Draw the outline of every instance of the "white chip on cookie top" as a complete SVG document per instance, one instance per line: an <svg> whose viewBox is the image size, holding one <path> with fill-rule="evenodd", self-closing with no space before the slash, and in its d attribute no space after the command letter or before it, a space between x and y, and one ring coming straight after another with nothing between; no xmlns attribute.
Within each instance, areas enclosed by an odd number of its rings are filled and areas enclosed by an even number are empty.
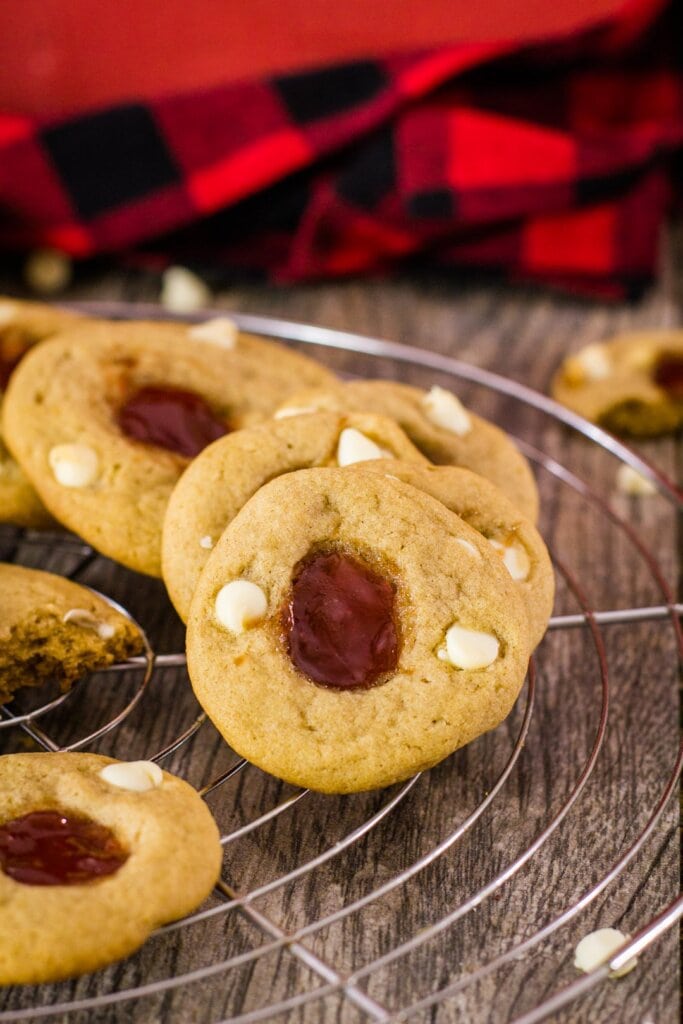
<svg viewBox="0 0 683 1024"><path fill-rule="evenodd" d="M232 632L237 634L241 633L264 618L267 610L267 599L263 590L255 583L241 579L232 581L221 588L215 599L215 614L219 623Z"/></svg>
<svg viewBox="0 0 683 1024"><path fill-rule="evenodd" d="M280 420L290 417L312 413L318 411L315 406L291 406L278 409L273 415L273 419Z"/></svg>
<svg viewBox="0 0 683 1024"><path fill-rule="evenodd" d="M149 761L132 761L108 764L97 773L103 780L112 786L133 792L147 792L160 787L163 782L163 771L156 763Z"/></svg>
<svg viewBox="0 0 683 1024"><path fill-rule="evenodd" d="M337 451L337 461L339 466L343 467L360 462L393 457L391 453L381 447L360 431L355 428L349 427L342 430L339 437Z"/></svg>
<svg viewBox="0 0 683 1024"><path fill-rule="evenodd" d="M79 488L89 486L95 482L99 474L99 459L97 454L90 446L80 443L55 445L48 454L48 461L54 477L59 484L66 487Z"/></svg>
<svg viewBox="0 0 683 1024"><path fill-rule="evenodd" d="M471 419L465 408L458 398L452 392L434 385L421 401L426 416L433 424L461 436L467 435L472 427Z"/></svg>
<svg viewBox="0 0 683 1024"><path fill-rule="evenodd" d="M440 659L448 662L456 668L471 670L485 668L494 663L499 655L499 640L491 634L466 628L454 623L446 632L446 645L437 652Z"/></svg>
<svg viewBox="0 0 683 1024"><path fill-rule="evenodd" d="M213 548L214 544L213 538L209 535L205 535L200 538L199 543L200 547L206 550L210 550Z"/></svg>
<svg viewBox="0 0 683 1024"><path fill-rule="evenodd" d="M232 319L225 317L219 317L204 322L189 329L188 336L194 340L207 342L226 349L235 349L240 331Z"/></svg>
<svg viewBox="0 0 683 1024"><path fill-rule="evenodd" d="M462 538L456 538L456 543L457 543L475 557L479 558L480 556L479 552L473 544L467 540Z"/></svg>
<svg viewBox="0 0 683 1024"><path fill-rule="evenodd" d="M588 974L607 961L626 943L628 936L617 929L608 927L595 930L580 940L576 947L575 952L574 967ZM621 977L634 969L637 964L637 959L633 958L617 971L612 972L612 977Z"/></svg>
<svg viewBox="0 0 683 1024"><path fill-rule="evenodd" d="M71 623L79 627L93 630L102 639L111 639L115 633L115 628L112 624L100 621L87 609L74 608L67 611L64 615L62 621L65 623Z"/></svg>
<svg viewBox="0 0 683 1024"><path fill-rule="evenodd" d="M612 372L612 365L609 353L605 346L599 343L592 343L580 350L573 358L574 363L578 365L585 378L590 381L596 381L609 377Z"/></svg>
<svg viewBox="0 0 683 1024"><path fill-rule="evenodd" d="M530 558L525 548L518 542L513 540L506 543L502 543L493 539L489 539L489 543L500 556L512 579L516 581L523 581L529 578L531 567Z"/></svg>

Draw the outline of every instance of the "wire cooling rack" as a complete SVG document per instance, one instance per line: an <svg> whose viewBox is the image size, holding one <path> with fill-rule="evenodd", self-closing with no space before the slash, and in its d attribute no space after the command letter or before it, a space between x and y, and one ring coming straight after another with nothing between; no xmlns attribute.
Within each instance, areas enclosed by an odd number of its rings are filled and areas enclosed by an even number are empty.
<svg viewBox="0 0 683 1024"><path fill-rule="evenodd" d="M122 964L72 983L6 990L0 995L0 1020L462 1020L532 1024L556 1014L645 951L681 918L683 896L668 902L656 916L642 921L610 962L579 978L571 968L571 948L589 927L567 928L615 890L635 862L646 885L653 855L648 843L660 826L683 765L683 747L674 743L638 808L613 806L604 823L606 856L584 866L575 836L584 835L588 860L594 845L595 791L625 769L613 750L634 743L633 758L645 758L652 740L642 709L619 715L631 691L621 690L619 629L636 630L643 649L654 649L670 668L671 683L683 648L670 566L662 566L632 519L608 500L594 474L589 484L567 464L588 449L613 463L617 458L656 483L663 508L661 523L672 526L682 493L676 486L617 440L524 385L439 354L367 337L244 314L234 318L243 329L313 348L316 355L342 371L454 385L477 407L502 402L504 419L540 475L544 504L554 518L568 515L575 537L608 523L612 558L632 565L645 599L631 608L602 600L616 597L603 562L579 579L566 551L555 554L559 611L533 661L517 708L502 727L449 758L441 767L382 793L334 798L288 789L232 755L200 712L187 685L184 654L164 649L182 636L158 584L134 578L85 546L78 538L1 528L0 558L55 570L125 597L147 629L145 654L80 683L65 695L31 693L0 709L0 746L9 738L48 750L89 749L124 757L148 757L189 778L207 800L223 829L225 870L211 901L186 919L159 929L140 953ZM542 953L555 958L551 985L517 1011L496 1014L494 997ZM160 314L156 308L96 305L94 314L122 317ZM608 741L610 722L625 730L616 747ZM652 683L645 664L637 683L644 694ZM534 878L554 881L533 897ZM616 792L627 794L626 780L616 777Z"/></svg>

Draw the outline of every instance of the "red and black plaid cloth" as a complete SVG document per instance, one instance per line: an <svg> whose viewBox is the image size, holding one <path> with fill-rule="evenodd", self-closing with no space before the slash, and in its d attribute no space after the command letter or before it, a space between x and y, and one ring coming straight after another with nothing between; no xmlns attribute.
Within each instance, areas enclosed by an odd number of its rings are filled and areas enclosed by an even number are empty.
<svg viewBox="0 0 683 1024"><path fill-rule="evenodd" d="M660 227L672 204L683 163L683 26L678 7L655 0L632 0L619 15L577 35L528 46L470 44L238 84L142 103L128 103L58 121L43 121L0 113L0 248L59 247L80 258L106 253L168 254L191 265L217 265L288 281L385 270L405 263L481 269L617 296L638 288L655 274Z"/></svg>

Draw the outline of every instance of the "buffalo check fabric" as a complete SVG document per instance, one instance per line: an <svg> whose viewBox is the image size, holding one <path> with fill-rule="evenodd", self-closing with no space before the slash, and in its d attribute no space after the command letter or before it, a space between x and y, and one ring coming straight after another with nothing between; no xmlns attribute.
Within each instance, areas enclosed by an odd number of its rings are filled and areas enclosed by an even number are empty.
<svg viewBox="0 0 683 1024"><path fill-rule="evenodd" d="M81 258L107 253L157 263L166 258L291 281L388 270L406 264L484 270L617 297L643 286L655 273L661 226L677 197L683 165L683 27L678 6L655 0L630 0L620 13L575 35L523 46L503 43L454 46L243 83L142 103L131 102L53 122L0 113L0 247L9 250L53 245Z"/></svg>

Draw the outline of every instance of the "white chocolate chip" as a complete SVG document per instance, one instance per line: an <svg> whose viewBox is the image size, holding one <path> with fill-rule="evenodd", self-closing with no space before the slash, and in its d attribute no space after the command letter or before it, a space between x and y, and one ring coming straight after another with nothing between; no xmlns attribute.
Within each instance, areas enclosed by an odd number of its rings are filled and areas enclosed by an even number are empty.
<svg viewBox="0 0 683 1024"><path fill-rule="evenodd" d="M382 448L360 431L352 427L343 429L340 433L337 450L337 461L339 466L343 467L360 462L393 457L389 452Z"/></svg>
<svg viewBox="0 0 683 1024"><path fill-rule="evenodd" d="M211 301L211 292L205 283L196 275L185 267L173 266L165 270L162 276L162 287L160 295L160 301L162 306L170 311L178 313L191 313L209 305Z"/></svg>
<svg viewBox="0 0 683 1024"><path fill-rule="evenodd" d="M99 460L96 452L89 446L79 443L57 445L51 449L48 455L48 460L54 476L58 483L66 487L80 488L88 486L95 482L99 473Z"/></svg>
<svg viewBox="0 0 683 1024"><path fill-rule="evenodd" d="M52 295L61 292L70 284L73 274L72 261L68 256L58 250L50 249L41 249L35 251L28 256L23 269L23 276L28 286L35 292L42 295Z"/></svg>
<svg viewBox="0 0 683 1024"><path fill-rule="evenodd" d="M480 669L488 667L497 659L499 652L499 642L496 637L488 633L464 628L456 623L451 626L446 633L446 644L444 653L438 652L438 656L443 660L447 660L454 667L462 669Z"/></svg>
<svg viewBox="0 0 683 1024"><path fill-rule="evenodd" d="M456 543L457 543L475 557L479 558L480 556L479 552L475 546L470 542L464 539L460 538L456 538Z"/></svg>
<svg viewBox="0 0 683 1024"><path fill-rule="evenodd" d="M160 787L163 782L163 771L156 763L150 761L114 762L102 768L98 774L106 782L115 787L134 792L143 793Z"/></svg>
<svg viewBox="0 0 683 1024"><path fill-rule="evenodd" d="M74 608L67 611L64 615L62 621L65 623L71 623L79 627L94 630L100 638L104 640L112 638L116 632L115 628L112 624L100 621L87 609Z"/></svg>
<svg viewBox="0 0 683 1024"><path fill-rule="evenodd" d="M7 325L15 318L17 311L17 307L15 303L6 301L0 301L0 327Z"/></svg>
<svg viewBox="0 0 683 1024"><path fill-rule="evenodd" d="M273 416L274 419L279 420L299 415L309 414L318 411L314 406L292 406L280 409L275 412Z"/></svg>
<svg viewBox="0 0 683 1024"><path fill-rule="evenodd" d="M594 343L586 346L578 352L574 358L580 366L588 380L595 381L609 377L613 371L609 354L604 345L598 343Z"/></svg>
<svg viewBox="0 0 683 1024"><path fill-rule="evenodd" d="M576 946L575 953L574 966L579 970L589 973L608 960L626 943L628 936L615 928L602 928L586 935ZM637 959L633 958L617 971L612 972L611 976L620 977L630 972L637 964Z"/></svg>
<svg viewBox="0 0 683 1024"><path fill-rule="evenodd" d="M633 496L650 496L657 493L657 489L653 483L630 466L626 464L621 464L617 472L616 480L618 490L625 494Z"/></svg>
<svg viewBox="0 0 683 1024"><path fill-rule="evenodd" d="M235 634L242 633L250 626L263 619L267 610L267 601L265 593L258 585L246 580L234 580L220 589L215 600L215 611L216 617L220 624Z"/></svg>
<svg viewBox="0 0 683 1024"><path fill-rule="evenodd" d="M207 342L226 349L234 349L237 343L239 332L237 325L227 317L220 317L207 321L192 328L188 332L188 336L194 340Z"/></svg>
<svg viewBox="0 0 683 1024"><path fill-rule="evenodd" d="M422 405L428 419L435 425L461 436L467 435L472 427L471 418L458 398L451 392L435 385L422 399Z"/></svg>
<svg viewBox="0 0 683 1024"><path fill-rule="evenodd" d="M199 544L203 549L210 550L213 548L214 544L213 538L209 535L206 535L199 539Z"/></svg>
<svg viewBox="0 0 683 1024"><path fill-rule="evenodd" d="M513 580L518 581L522 581L527 580L531 569L531 564L528 553L522 545L515 541L505 544L490 538L489 543L502 558L502 560Z"/></svg>

